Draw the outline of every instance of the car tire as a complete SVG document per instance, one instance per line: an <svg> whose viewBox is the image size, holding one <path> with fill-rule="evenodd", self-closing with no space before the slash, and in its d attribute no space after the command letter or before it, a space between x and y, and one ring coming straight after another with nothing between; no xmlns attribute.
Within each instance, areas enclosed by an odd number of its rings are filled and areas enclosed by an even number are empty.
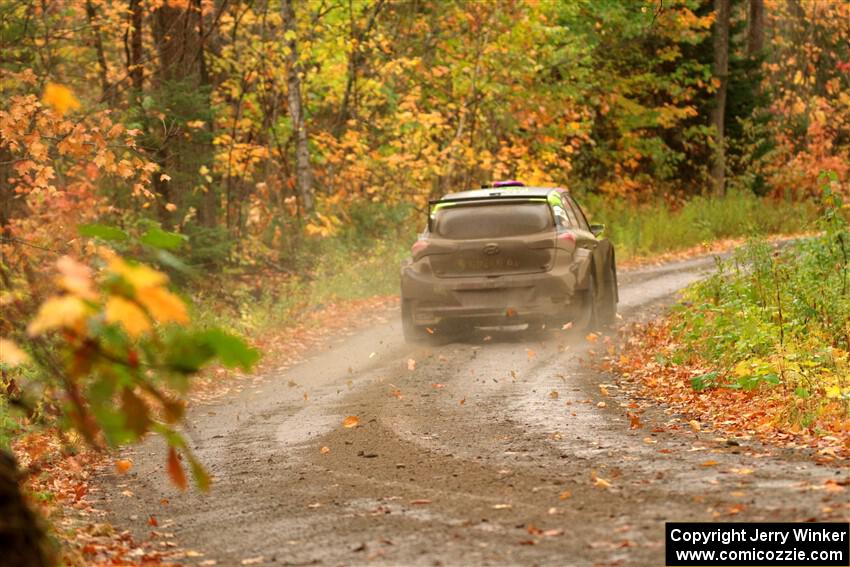
<svg viewBox="0 0 850 567"><path fill-rule="evenodd" d="M402 328L405 341L409 343L420 343L428 341L431 337L425 327L418 326L413 322L412 302L409 300L402 300L401 308Z"/></svg>
<svg viewBox="0 0 850 567"><path fill-rule="evenodd" d="M606 268L600 297L597 309L597 321L599 325L609 328L614 325L616 320L617 308L616 275L615 275L613 263L609 262Z"/></svg>
<svg viewBox="0 0 850 567"><path fill-rule="evenodd" d="M578 311L573 320L573 328L582 331L587 331L591 330L596 326L597 322L596 287L595 277L592 271L588 276L588 288L583 293L583 297L580 302Z"/></svg>

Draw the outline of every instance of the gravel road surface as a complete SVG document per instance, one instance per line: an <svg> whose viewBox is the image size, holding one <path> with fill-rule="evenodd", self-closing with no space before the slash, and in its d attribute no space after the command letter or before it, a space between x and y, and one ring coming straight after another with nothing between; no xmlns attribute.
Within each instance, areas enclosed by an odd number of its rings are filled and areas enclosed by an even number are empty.
<svg viewBox="0 0 850 567"><path fill-rule="evenodd" d="M591 348L602 349L602 337L595 345L575 333L556 330L538 333L483 331L462 342L417 346L404 344L397 311L388 311L386 322L331 341L294 368L267 373L230 398L191 409L188 437L215 479L211 493L179 492L168 483L161 439L153 438L132 450L133 470L123 477L106 473L100 485L101 506L109 510L111 521L144 539L149 533L148 516L156 515L160 531L173 533L178 546L205 554L185 563L308 565L663 565L664 521L783 521L847 519L847 493L824 490L825 479L846 477L846 470L817 465L798 454L766 448L754 442L731 443L708 430L693 431L684 419L657 409L643 413L641 429L630 429L625 399L612 376L598 373L582 363ZM702 258L621 273L621 314L625 322L651 317L673 301L676 292L714 267L712 258ZM358 416L358 427L342 427L346 416Z"/></svg>

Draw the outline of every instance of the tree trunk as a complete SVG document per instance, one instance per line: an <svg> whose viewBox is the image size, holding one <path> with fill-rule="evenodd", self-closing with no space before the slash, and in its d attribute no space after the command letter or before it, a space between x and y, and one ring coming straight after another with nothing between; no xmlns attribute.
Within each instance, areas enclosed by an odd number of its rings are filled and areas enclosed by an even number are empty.
<svg viewBox="0 0 850 567"><path fill-rule="evenodd" d="M95 7L91 0L86 0L86 14L88 22L92 32L92 40L94 45L98 63L98 70L102 93L101 97L101 101L106 101L110 96L110 87L107 74L108 70L103 44L100 24L97 20L97 15Z"/></svg>
<svg viewBox="0 0 850 567"><path fill-rule="evenodd" d="M719 83L715 96L715 106L712 113L712 124L715 129L715 145L714 156L711 171L714 192L715 196L723 196L725 192L725 144L724 133L728 75L729 39L730 13L730 0L714 0L716 17L714 35L714 75Z"/></svg>
<svg viewBox="0 0 850 567"><path fill-rule="evenodd" d="M126 30L129 35L129 46L126 46L127 56L127 67L133 89L137 94L142 91L143 83L143 68L142 64L143 48L142 38L143 8L141 0L130 0L130 29ZM125 34L125 45L127 41L127 37Z"/></svg>
<svg viewBox="0 0 850 567"><path fill-rule="evenodd" d="M764 46L765 25L764 16L764 0L750 0L749 5L748 32L747 53L749 57L759 56Z"/></svg>
<svg viewBox="0 0 850 567"><path fill-rule="evenodd" d="M293 5L293 0L283 0L281 9L284 22L284 35L289 51L287 55L288 63L288 106L296 141L296 186L303 209L308 214L314 210L314 200L308 138L304 120L301 90L301 78L303 71L298 54L295 15Z"/></svg>
<svg viewBox="0 0 850 567"><path fill-rule="evenodd" d="M0 548L2 555L0 562L5 565L13 565L23 567L47 567L54 564L54 559L48 551L46 544L45 532L38 518L29 508L20 490L20 480L14 457L8 452L0 451Z"/></svg>

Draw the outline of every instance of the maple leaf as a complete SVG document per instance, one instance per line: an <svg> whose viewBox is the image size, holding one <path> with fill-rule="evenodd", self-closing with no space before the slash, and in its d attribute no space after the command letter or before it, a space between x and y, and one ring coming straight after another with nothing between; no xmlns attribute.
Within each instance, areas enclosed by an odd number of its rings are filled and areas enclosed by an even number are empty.
<svg viewBox="0 0 850 567"><path fill-rule="evenodd" d="M50 297L41 305L37 314L28 326L28 333L32 336L37 336L47 331L60 328L79 330L90 309L79 297L68 295Z"/></svg>
<svg viewBox="0 0 850 567"><path fill-rule="evenodd" d="M173 484L181 490L185 490L188 485L184 471L178 455L175 449L172 446L169 450L167 460L167 468L168 474Z"/></svg>
<svg viewBox="0 0 850 567"><path fill-rule="evenodd" d="M108 257L110 271L121 277L136 290L144 288L164 285L168 279L166 275L142 264L132 265L127 262L113 253L105 252Z"/></svg>
<svg viewBox="0 0 850 567"><path fill-rule="evenodd" d="M42 102L46 105L51 107L60 115L64 115L67 111L80 108L80 103L71 89L58 83L48 82L45 87L42 97Z"/></svg>
<svg viewBox="0 0 850 567"><path fill-rule="evenodd" d="M188 323L189 319L186 307L182 300L174 294L161 287L156 286L152 287L145 287L137 290L136 299L145 307L155 320L163 323L168 322L175 322L183 324Z"/></svg>
<svg viewBox="0 0 850 567"><path fill-rule="evenodd" d="M360 422L359 417L354 415L346 417L343 421L343 426L346 428L353 428L358 426Z"/></svg>
<svg viewBox="0 0 850 567"><path fill-rule="evenodd" d="M91 269L87 266L75 260L69 256L62 256L57 262L57 267L60 274L57 279L58 284L69 293L76 295L84 299L93 300L97 299L97 294L93 291Z"/></svg>
<svg viewBox="0 0 850 567"><path fill-rule="evenodd" d="M112 296L108 298L105 308L105 319L107 323L117 324L123 327L131 338L137 338L144 333L151 329L151 323L148 317L145 313L136 303L119 296Z"/></svg>

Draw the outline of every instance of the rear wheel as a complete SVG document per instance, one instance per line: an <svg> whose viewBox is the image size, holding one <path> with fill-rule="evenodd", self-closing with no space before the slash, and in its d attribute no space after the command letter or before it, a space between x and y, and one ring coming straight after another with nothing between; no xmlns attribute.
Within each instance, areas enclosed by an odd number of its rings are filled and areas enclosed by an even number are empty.
<svg viewBox="0 0 850 567"><path fill-rule="evenodd" d="M599 324L605 327L610 327L615 324L617 308L616 278L613 263L609 262L606 268L597 310L597 319Z"/></svg>
<svg viewBox="0 0 850 567"><path fill-rule="evenodd" d="M401 311L402 325L403 335L406 342L414 343L426 341L431 337L425 327L417 326L413 320L412 302L409 300L402 300Z"/></svg>
<svg viewBox="0 0 850 567"><path fill-rule="evenodd" d="M583 331L592 329L597 323L596 294L596 288L595 277L592 270L588 277L588 288L583 293L584 297L582 298L578 307L578 312L573 320L573 324L574 328Z"/></svg>

